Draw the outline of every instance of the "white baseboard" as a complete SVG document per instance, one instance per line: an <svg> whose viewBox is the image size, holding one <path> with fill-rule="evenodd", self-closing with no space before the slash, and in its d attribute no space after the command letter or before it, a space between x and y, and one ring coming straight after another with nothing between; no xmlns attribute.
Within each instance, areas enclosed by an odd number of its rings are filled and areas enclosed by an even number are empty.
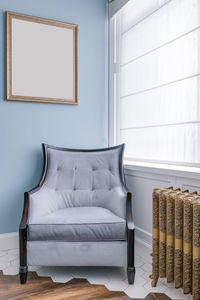
<svg viewBox="0 0 200 300"><path fill-rule="evenodd" d="M13 249L18 248L18 243L19 245L18 238L18 232L14 232L12 233L0 234L0 251L3 250Z"/></svg>

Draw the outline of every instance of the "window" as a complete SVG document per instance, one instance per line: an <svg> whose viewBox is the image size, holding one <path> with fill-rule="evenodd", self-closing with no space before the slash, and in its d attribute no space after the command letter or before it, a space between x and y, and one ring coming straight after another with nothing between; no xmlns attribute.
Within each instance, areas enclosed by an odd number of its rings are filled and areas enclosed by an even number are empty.
<svg viewBox="0 0 200 300"><path fill-rule="evenodd" d="M200 165L200 0L168 0L163 1L155 0L130 0L110 21L111 38L110 55L110 82L111 86L110 95L110 136L112 144L121 143L126 143L125 159L134 160L160 162L184 165Z"/></svg>

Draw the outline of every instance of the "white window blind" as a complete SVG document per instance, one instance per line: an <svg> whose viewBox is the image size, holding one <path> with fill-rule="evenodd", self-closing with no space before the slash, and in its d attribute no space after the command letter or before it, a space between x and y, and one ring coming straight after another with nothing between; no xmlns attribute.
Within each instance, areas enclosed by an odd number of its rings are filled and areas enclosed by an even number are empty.
<svg viewBox="0 0 200 300"><path fill-rule="evenodd" d="M130 0L115 17L115 54L114 63L119 66L113 70L117 105L117 142L126 143L125 158L145 161L155 161L187 165L200 164L200 35L200 0L194 0L141 0Z"/></svg>

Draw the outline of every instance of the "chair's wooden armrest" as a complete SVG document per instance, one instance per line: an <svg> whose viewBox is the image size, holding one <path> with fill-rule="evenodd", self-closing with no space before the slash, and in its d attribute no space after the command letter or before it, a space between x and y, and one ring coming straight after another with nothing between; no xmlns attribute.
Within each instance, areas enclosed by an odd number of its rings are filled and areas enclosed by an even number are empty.
<svg viewBox="0 0 200 300"><path fill-rule="evenodd" d="M132 209L132 196L131 192L127 192L126 208L126 218L128 230L134 230L135 228L133 220Z"/></svg>
<svg viewBox="0 0 200 300"><path fill-rule="evenodd" d="M29 210L29 195L31 195L35 193L36 192L37 192L41 189L42 185L40 185L27 192L25 192L24 195L24 207L21 220L20 224L19 229L24 229L26 228L28 224Z"/></svg>
<svg viewBox="0 0 200 300"><path fill-rule="evenodd" d="M27 192L25 192L24 197L24 206L21 220L19 228L21 230L26 229L28 224L29 208L29 196Z"/></svg>

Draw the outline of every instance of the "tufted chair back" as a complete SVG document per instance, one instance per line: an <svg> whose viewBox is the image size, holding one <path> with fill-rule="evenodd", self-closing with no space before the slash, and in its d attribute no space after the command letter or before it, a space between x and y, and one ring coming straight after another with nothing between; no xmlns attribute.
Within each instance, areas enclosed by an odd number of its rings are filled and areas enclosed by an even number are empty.
<svg viewBox="0 0 200 300"><path fill-rule="evenodd" d="M124 185L124 178L122 162L124 147L124 145L120 145L115 147L98 150L75 150L55 147L47 145L43 145L45 158L45 169L42 184L42 188L44 193L45 203L48 202L44 211L48 213L56 209L60 209L64 207L85 206L97 206L109 209L110 210L120 217L125 218L126 196L126 191ZM37 197L37 194L32 196Z"/></svg>

